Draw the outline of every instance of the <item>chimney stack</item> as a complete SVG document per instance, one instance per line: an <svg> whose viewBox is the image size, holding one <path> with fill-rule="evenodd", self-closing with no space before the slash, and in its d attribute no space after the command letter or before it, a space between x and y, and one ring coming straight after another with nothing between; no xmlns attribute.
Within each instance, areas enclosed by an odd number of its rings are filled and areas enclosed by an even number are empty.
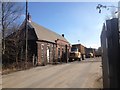
<svg viewBox="0 0 120 90"><path fill-rule="evenodd" d="M64 37L64 34L62 34L62 37Z"/></svg>
<svg viewBox="0 0 120 90"><path fill-rule="evenodd" d="M32 21L31 16L28 12L28 21L31 22Z"/></svg>

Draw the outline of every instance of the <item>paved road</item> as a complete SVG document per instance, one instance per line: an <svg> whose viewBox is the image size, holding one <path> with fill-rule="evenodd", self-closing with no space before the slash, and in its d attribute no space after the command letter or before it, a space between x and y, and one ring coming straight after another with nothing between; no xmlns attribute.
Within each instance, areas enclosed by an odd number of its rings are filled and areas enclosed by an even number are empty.
<svg viewBox="0 0 120 90"><path fill-rule="evenodd" d="M37 67L29 70L21 71L6 75L3 75L2 80L3 78L3 88L98 88L102 86L98 85L96 81L101 77L101 58L95 58L93 59L87 59L83 61L79 62L78 61L65 64L55 65L49 65L41 67Z"/></svg>

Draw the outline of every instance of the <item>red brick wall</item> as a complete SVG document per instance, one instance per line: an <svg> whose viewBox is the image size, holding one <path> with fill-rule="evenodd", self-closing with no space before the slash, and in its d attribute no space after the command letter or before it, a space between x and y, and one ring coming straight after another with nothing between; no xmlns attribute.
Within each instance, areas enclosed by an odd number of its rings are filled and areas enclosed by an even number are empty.
<svg viewBox="0 0 120 90"><path fill-rule="evenodd" d="M67 42L62 40L57 40L57 49L60 48L60 56L61 56L61 58L60 59L61 61L60 62L62 62L64 60L65 61L65 58L64 57L62 57L63 55L62 55L62 48L64 49L64 54L67 55L65 54L66 52L65 52L66 50L65 50L66 48L65 48L67 44L67 49L69 49L70 52L70 44ZM69 52L67 52L69 56ZM58 50L57 51L58 52ZM68 50L67 51L68 51ZM58 53L57 54L58 54Z"/></svg>
<svg viewBox="0 0 120 90"><path fill-rule="evenodd" d="M40 42L37 42L37 51L38 61L38 65L41 65L41 46Z"/></svg>
<svg viewBox="0 0 120 90"><path fill-rule="evenodd" d="M42 62L41 53L42 55L41 48L42 43L44 46L44 63L45 65L48 64L47 59L47 45L49 47L50 51L50 62L48 63L55 63L56 62L57 64L58 60L58 48L60 48L60 53L61 59L60 57L61 62L60 60L61 63L63 58L62 57L62 49L63 47L65 53L65 45L67 45L69 50L70 50L69 43L66 42L61 40L57 40L56 44L51 43L47 42L39 41L37 43L37 49L38 61L38 65L42 65L43 63Z"/></svg>

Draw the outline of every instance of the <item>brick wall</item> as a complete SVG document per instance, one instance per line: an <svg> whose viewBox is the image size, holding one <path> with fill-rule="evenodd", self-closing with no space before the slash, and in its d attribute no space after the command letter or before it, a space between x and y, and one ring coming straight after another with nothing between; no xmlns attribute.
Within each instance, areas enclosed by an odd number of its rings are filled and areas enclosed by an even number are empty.
<svg viewBox="0 0 120 90"><path fill-rule="evenodd" d="M67 44L67 49L71 50L70 49L69 43L61 40L57 40L57 42L56 43L52 43L45 41L37 41L37 47L38 61L38 65L45 65L51 63L49 64L58 63L58 48L60 48L60 58L59 59L61 63L65 61L66 58L63 56L67 55L65 54L70 52L66 52L66 51L65 48L66 50L66 46ZM49 59L48 61L47 54L47 46L49 49ZM42 48L42 44L44 48L43 52L42 50L41 46ZM65 53L62 52L63 50L64 52Z"/></svg>

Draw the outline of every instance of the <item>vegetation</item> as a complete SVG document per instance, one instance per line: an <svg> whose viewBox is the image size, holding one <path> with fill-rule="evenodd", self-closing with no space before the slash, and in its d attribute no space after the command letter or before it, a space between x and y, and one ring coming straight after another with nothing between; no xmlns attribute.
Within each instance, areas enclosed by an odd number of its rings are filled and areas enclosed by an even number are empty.
<svg viewBox="0 0 120 90"><path fill-rule="evenodd" d="M2 41L2 64L3 70L7 68L9 68L9 66L16 67L14 66L18 65L18 56L20 49L21 42L18 36L17 36L19 32L15 32L18 31L20 24L20 18L23 13L24 7L21 3L15 2L0 2L1 6L0 15L1 13L0 17L1 15L0 23L0 27L2 31L0 31L2 34L1 33L2 39L1 37Z"/></svg>

